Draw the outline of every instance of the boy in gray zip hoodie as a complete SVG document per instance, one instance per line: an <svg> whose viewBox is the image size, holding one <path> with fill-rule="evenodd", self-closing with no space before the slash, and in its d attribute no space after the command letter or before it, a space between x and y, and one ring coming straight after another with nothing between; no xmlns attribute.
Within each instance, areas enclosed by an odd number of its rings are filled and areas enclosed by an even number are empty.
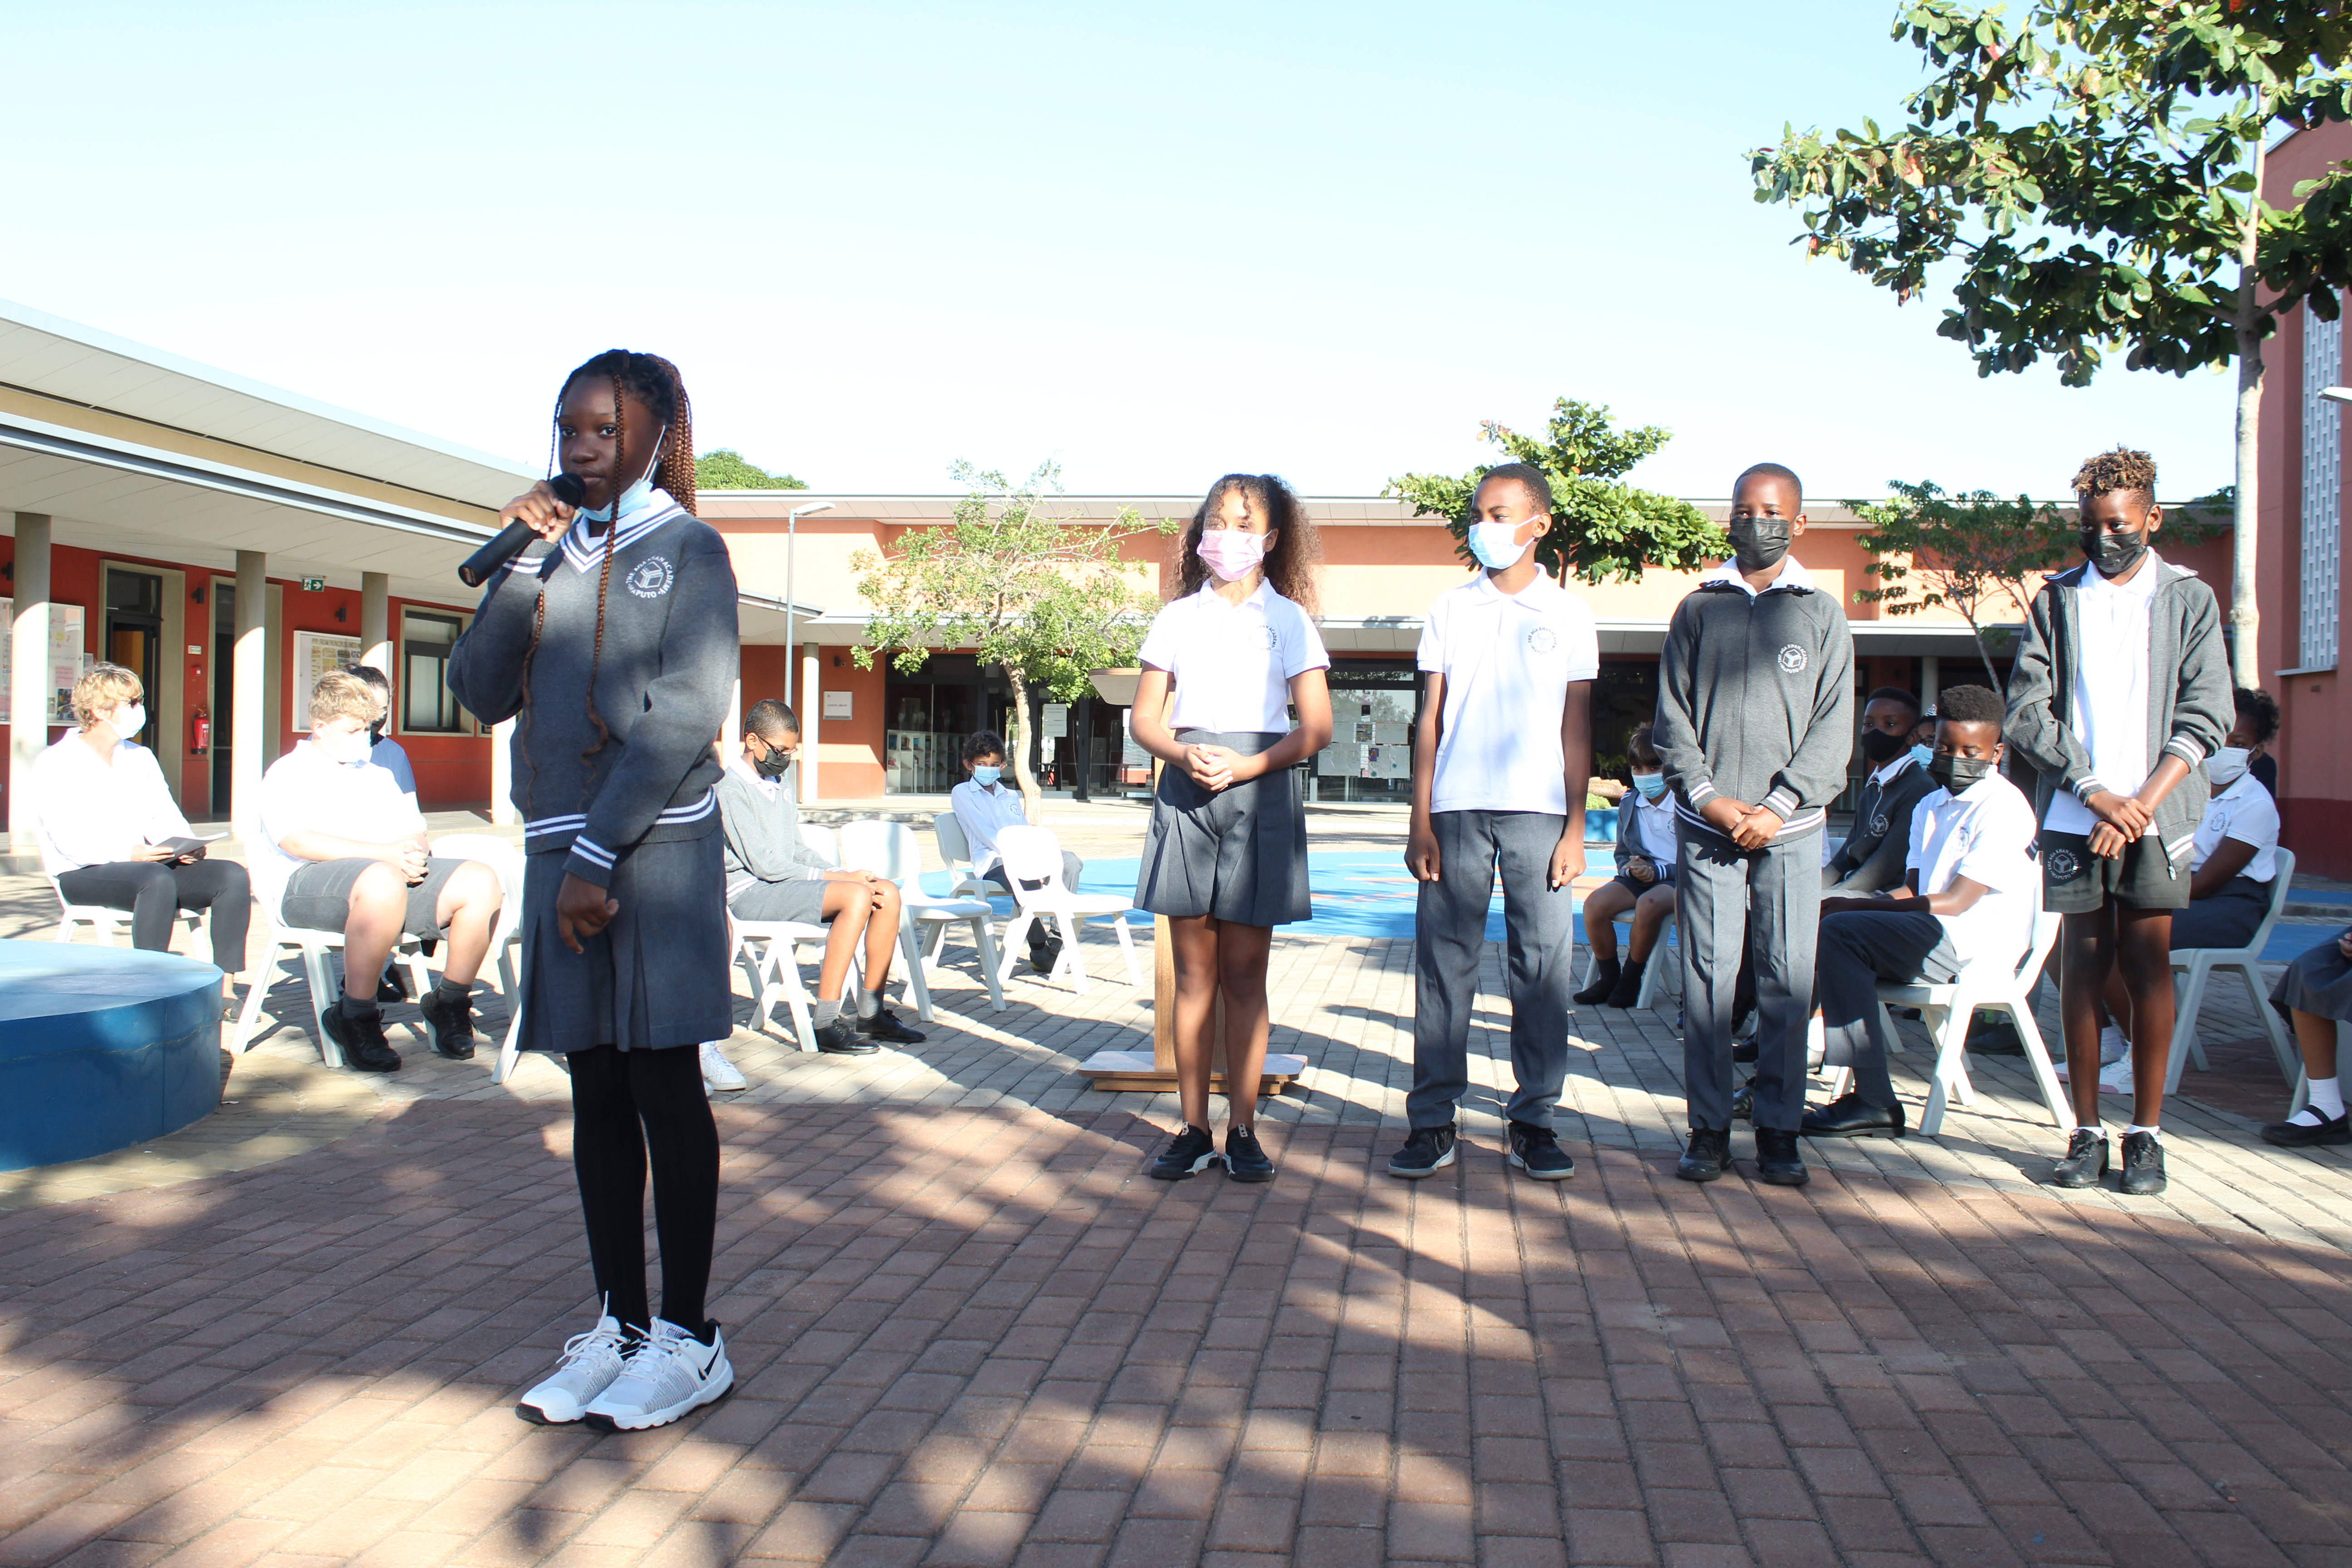
<svg viewBox="0 0 2352 1568"><path fill-rule="evenodd" d="M1759 1023L1753 1114L1759 1173L1767 1184L1798 1185L1809 1179L1796 1140L1804 1110L1806 1024L1811 1014L1822 875L1818 840L1829 804L1843 788L1853 742L1852 637L1841 602L1818 589L1788 548L1805 530L1801 483L1786 467L1759 463L1736 481L1728 524L1735 557L1705 575L1675 612L1661 660L1660 694L1652 733L1679 808L1678 914L1685 988L1685 1052L1691 1138L1676 1173L1688 1181L1713 1181L1729 1169L1734 1004L1743 943L1755 961Z"/></svg>
<svg viewBox="0 0 2352 1568"><path fill-rule="evenodd" d="M2007 688L2005 730L2013 752L2039 772L2035 796L2045 910L2063 912L2061 1005L2076 1125L2052 1180L2063 1187L2095 1185L2111 1163L2098 1106L2099 999L2111 970L2119 966L2132 1003L2134 1112L2123 1141L2121 1192L2153 1195L2166 1186L2158 1128L2175 1012L2169 966L2171 911L2189 904L2193 839L2209 793L2203 765L2235 723L2231 685L2214 593L2193 574L2162 562L2149 546L2164 518L2154 499L2157 468L2147 454L2118 447L2087 460L2074 478L2084 564L2050 576L2035 598Z"/></svg>

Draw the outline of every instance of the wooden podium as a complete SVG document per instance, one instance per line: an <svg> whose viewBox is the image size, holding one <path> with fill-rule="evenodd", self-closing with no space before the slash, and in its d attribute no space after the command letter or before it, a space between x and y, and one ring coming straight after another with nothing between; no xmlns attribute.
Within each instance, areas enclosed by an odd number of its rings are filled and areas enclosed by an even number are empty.
<svg viewBox="0 0 2352 1568"><path fill-rule="evenodd" d="M1154 917L1154 1044L1151 1052L1106 1049L1090 1056L1076 1069L1097 1089L1160 1091L1174 1089L1177 1083L1173 1046L1173 959L1167 918ZM1268 1052L1259 1085L1261 1095L1277 1094L1305 1071L1308 1062L1303 1055ZM1212 1093L1224 1092L1226 1081L1223 1004L1219 999L1213 1026L1215 1034L1210 1086Z"/></svg>

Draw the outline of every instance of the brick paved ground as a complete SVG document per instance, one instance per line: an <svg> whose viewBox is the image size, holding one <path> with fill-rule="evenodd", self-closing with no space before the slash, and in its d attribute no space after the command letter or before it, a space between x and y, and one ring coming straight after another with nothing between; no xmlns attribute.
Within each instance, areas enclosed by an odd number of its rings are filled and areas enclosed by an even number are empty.
<svg viewBox="0 0 2352 1568"><path fill-rule="evenodd" d="M1141 1178L1166 1100L1086 1091L1067 1069L1091 1048L1148 1040L1149 1004L1119 982L1110 943L1087 942L1097 989L1083 1000L1024 976L997 1015L961 967L927 1046L862 1061L803 1056L740 1030L733 1048L756 1087L719 1105L727 1163L713 1311L728 1324L740 1385L730 1401L677 1427L620 1437L525 1426L509 1406L589 1310L560 1073L533 1062L508 1088L417 1049L392 1082L331 1079L290 1026L273 1033L229 1079L252 1125L193 1128L110 1179L61 1166L0 1217L0 1563L2344 1563L2352 1561L2352 1160L2267 1151L2252 1131L2284 1098L2266 1054L2223 1047L2168 1118L2175 1193L2157 1204L2038 1186L2057 1139L2015 1066L1979 1060L1979 1104L1954 1110L1941 1138L1811 1150L1818 1177L1802 1191L1674 1181L1680 1071L1671 1014L1583 1013L1561 1131L1581 1170L1558 1188L1510 1177L1496 1148L1507 1010L1486 1001L1463 1163L1418 1186L1382 1176L1409 1072L1410 952L1400 942L1286 939L1276 946L1277 1038L1318 1065L1267 1121L1282 1177L1268 1188ZM2250 1039L2245 1000L2221 983L2208 1039ZM38 899L12 884L0 910L34 910Z"/></svg>

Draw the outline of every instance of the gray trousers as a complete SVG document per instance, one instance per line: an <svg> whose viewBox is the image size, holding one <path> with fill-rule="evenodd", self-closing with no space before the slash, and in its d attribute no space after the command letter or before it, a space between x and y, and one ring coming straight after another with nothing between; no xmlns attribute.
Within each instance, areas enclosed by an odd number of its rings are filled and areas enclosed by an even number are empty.
<svg viewBox="0 0 2352 1568"><path fill-rule="evenodd" d="M1742 952L1753 961L1759 1019L1753 1126L1797 1131L1804 1110L1806 1024L1811 1011L1815 943L1822 889L1819 844L1814 834L1778 838L1759 850L1746 851L1713 830L1678 819L1677 915L1684 980L1685 1082L1689 1123L1694 1129L1728 1130L1732 1093L1732 1035Z"/></svg>
<svg viewBox="0 0 2352 1568"><path fill-rule="evenodd" d="M1546 814L1465 811L1434 814L1431 820L1440 853L1440 879L1419 884L1416 913L1413 1083L1406 1103L1411 1127L1446 1126L1468 1087L1467 1043L1491 893L1498 868L1504 894L1507 976L1512 1012L1510 1040L1516 1087L1507 1108L1509 1119L1548 1128L1564 1080L1572 971L1573 899L1570 888L1549 889L1549 866L1567 818Z"/></svg>
<svg viewBox="0 0 2352 1568"><path fill-rule="evenodd" d="M1854 1089L1869 1106L1890 1109L1898 1103L1887 1066L1887 1042L1880 1037L1881 1016L1875 989L1877 982L1948 984L1958 976L1958 963L1941 920L1933 914L1847 910L1822 919L1818 940L1816 996L1824 1016L1828 1066L1852 1068Z"/></svg>

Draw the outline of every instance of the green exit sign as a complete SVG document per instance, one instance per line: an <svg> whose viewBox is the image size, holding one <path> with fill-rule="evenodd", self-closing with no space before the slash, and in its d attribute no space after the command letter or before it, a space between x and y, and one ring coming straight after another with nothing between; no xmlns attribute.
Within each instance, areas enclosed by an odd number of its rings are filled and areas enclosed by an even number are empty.
<svg viewBox="0 0 2352 1568"><path fill-rule="evenodd" d="M323 592L327 584L324 577L307 577L301 580L301 588L308 592Z"/></svg>

